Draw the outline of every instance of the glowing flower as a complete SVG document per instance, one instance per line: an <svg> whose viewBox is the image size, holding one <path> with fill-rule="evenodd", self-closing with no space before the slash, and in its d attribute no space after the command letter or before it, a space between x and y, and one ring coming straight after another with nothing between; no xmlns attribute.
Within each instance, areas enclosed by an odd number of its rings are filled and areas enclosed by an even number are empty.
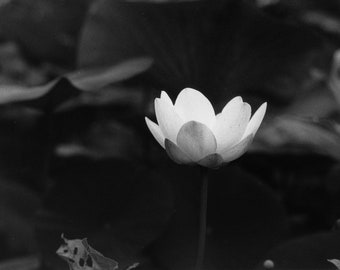
<svg viewBox="0 0 340 270"><path fill-rule="evenodd" d="M146 123L151 132L160 145L165 149L172 160L180 164L198 164L205 167L214 168L238 158L247 151L262 121L266 111L267 104L263 103L250 120L251 108L249 104L244 102L240 96L234 98L226 104L221 113L215 115L214 109L210 102L203 94L196 90L189 88L185 88L179 94L174 105L166 92L162 91L160 98L155 98L155 111L158 125L145 117Z"/></svg>

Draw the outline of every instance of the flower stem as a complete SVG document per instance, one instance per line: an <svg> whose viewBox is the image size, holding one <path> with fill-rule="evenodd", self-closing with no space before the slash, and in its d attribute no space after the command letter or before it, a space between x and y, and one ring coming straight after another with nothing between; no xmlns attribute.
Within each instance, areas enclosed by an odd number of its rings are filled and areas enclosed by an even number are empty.
<svg viewBox="0 0 340 270"><path fill-rule="evenodd" d="M207 210L208 188L208 169L204 167L200 167L201 185L201 195L200 208L199 227L199 231L198 248L196 264L195 270L201 270L203 265L205 249L206 235Z"/></svg>

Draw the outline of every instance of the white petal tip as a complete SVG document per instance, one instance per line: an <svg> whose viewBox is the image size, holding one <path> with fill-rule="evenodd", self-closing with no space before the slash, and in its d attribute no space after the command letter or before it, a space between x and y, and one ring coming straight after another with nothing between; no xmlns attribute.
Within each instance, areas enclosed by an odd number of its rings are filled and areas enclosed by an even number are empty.
<svg viewBox="0 0 340 270"><path fill-rule="evenodd" d="M243 100L241 96L237 96L232 99L230 100L233 101L243 102Z"/></svg>
<svg viewBox="0 0 340 270"><path fill-rule="evenodd" d="M260 116L261 114L261 123L262 121L267 109L267 102L264 102L258 109L257 111Z"/></svg>
<svg viewBox="0 0 340 270"><path fill-rule="evenodd" d="M172 105L173 105L172 101L169 96L165 91L161 91L160 99L161 99L167 102Z"/></svg>
<svg viewBox="0 0 340 270"><path fill-rule="evenodd" d="M202 94L201 92L193 88L187 87L183 89L183 91L182 89L180 93L183 93L181 94L186 93L190 93L191 95L191 93L195 94L197 93Z"/></svg>
<svg viewBox="0 0 340 270"><path fill-rule="evenodd" d="M150 125L152 125L152 122L154 122L147 117L143 118L145 119L146 124L150 130Z"/></svg>
<svg viewBox="0 0 340 270"><path fill-rule="evenodd" d="M190 87L187 87L182 90L183 91L199 91L195 89Z"/></svg>
<svg viewBox="0 0 340 270"><path fill-rule="evenodd" d="M245 102L243 102L243 105L250 114L251 112L251 107L249 103ZM249 116L250 118L250 115Z"/></svg>
<svg viewBox="0 0 340 270"><path fill-rule="evenodd" d="M245 132L242 137L242 139L243 139L249 135L252 134L254 137L256 133L262 122L266 112L267 106L267 102L264 102L257 110L252 117L249 123Z"/></svg>
<svg viewBox="0 0 340 270"><path fill-rule="evenodd" d="M211 103L205 95L201 92L192 88L184 88L178 95L175 102L175 107L176 111L182 118L186 122L192 121L196 121L204 124L211 128L214 123L216 118L214 109Z"/></svg>
<svg viewBox="0 0 340 270"><path fill-rule="evenodd" d="M145 117L145 121L147 126L154 137L160 145L164 148L165 148L164 143L165 138L164 137L163 133L161 131L159 126L148 118L149 117Z"/></svg>

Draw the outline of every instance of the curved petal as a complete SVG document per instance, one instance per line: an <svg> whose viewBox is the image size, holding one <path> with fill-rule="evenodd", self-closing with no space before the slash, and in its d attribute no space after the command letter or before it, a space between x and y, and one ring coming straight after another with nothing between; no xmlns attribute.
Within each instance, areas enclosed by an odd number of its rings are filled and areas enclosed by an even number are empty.
<svg viewBox="0 0 340 270"><path fill-rule="evenodd" d="M175 109L185 122L192 121L196 121L206 125L207 127L211 128L215 121L215 113L212 105L208 99L200 92L194 89L186 88L181 91L177 97L175 104Z"/></svg>
<svg viewBox="0 0 340 270"><path fill-rule="evenodd" d="M169 102L169 104L173 105L172 101L168 95L165 91L161 91L161 94L160 99L165 100L163 101Z"/></svg>
<svg viewBox="0 0 340 270"><path fill-rule="evenodd" d="M155 101L155 111L157 120L160 128L165 138L167 138L174 142L176 142L177 134L183 123L183 121L178 115L174 109L173 105L162 99L156 98Z"/></svg>
<svg viewBox="0 0 340 270"><path fill-rule="evenodd" d="M158 125L146 117L145 118L146 124L148 127L150 131L159 144L164 148L165 148L164 142L165 138L163 134Z"/></svg>
<svg viewBox="0 0 340 270"><path fill-rule="evenodd" d="M218 153L224 149L234 144L240 140L246 129L251 115L251 108L249 104L243 102L241 97L236 97L229 102L224 108L221 113L217 115L215 124L213 128L213 132L216 138L217 142L217 151Z"/></svg>
<svg viewBox="0 0 340 270"><path fill-rule="evenodd" d="M243 104L243 100L241 96L236 96L227 103L222 110L222 112L226 111L227 109L229 112L233 112L232 111L237 109L237 108Z"/></svg>
<svg viewBox="0 0 340 270"><path fill-rule="evenodd" d="M252 117L248 124L246 129L242 137L242 139L243 139L250 135L251 133L254 137L260 125L261 124L265 114L266 112L267 104L266 102L262 104Z"/></svg>
<svg viewBox="0 0 340 270"><path fill-rule="evenodd" d="M194 161L196 162L209 155L215 153L217 145L216 144L216 140L214 135L210 129L205 125L201 123L195 121L191 121L184 124L179 131L177 138L177 146L185 153Z"/></svg>
<svg viewBox="0 0 340 270"><path fill-rule="evenodd" d="M165 139L165 148L167 153L171 159L175 162L179 164L193 164L194 162L179 148L176 144L171 141L167 139Z"/></svg>
<svg viewBox="0 0 340 270"><path fill-rule="evenodd" d="M210 168L217 168L223 163L223 159L222 156L216 153L209 155L199 161L198 162L199 165Z"/></svg>
<svg viewBox="0 0 340 270"><path fill-rule="evenodd" d="M231 162L232 161L238 158L244 154L247 150L251 143L252 143L253 137L254 136L250 135L235 145L229 148L227 148L221 151L220 155L221 155L223 159L223 163Z"/></svg>

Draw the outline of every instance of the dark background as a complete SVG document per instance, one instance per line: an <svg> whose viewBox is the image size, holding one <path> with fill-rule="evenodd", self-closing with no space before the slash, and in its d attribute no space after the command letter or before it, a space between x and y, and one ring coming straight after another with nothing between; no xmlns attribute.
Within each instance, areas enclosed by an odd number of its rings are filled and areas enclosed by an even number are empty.
<svg viewBox="0 0 340 270"><path fill-rule="evenodd" d="M164 89L173 100L184 87L197 88L208 97L218 112L233 96L240 95L255 109L264 102L268 102L268 111L251 148L243 157L218 170L209 171L209 189L207 249L204 269L264 269L263 263L267 258L273 261L276 269L336 269L327 259L340 258L340 135L340 98L339 61L333 56L340 44L340 2L335 0L264 1L235 0L185 1L57 0L0 0L0 269L13 270L40 269L55 270L68 269L67 264L54 253L62 243L61 232L69 239L81 239L87 237L90 244L106 256L117 260L121 270L137 261L141 264L137 269L184 270L193 269L197 248L199 193L199 168L175 165L148 132L144 119L145 115L154 120L153 101Z"/></svg>

